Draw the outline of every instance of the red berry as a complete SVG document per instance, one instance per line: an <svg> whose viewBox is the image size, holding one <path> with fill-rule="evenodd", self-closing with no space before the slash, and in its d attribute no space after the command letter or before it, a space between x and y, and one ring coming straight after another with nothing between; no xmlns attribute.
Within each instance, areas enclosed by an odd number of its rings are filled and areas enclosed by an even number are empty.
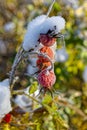
<svg viewBox="0 0 87 130"><path fill-rule="evenodd" d="M50 66L51 66L51 64L48 58L46 58L43 56L39 56L39 59L37 60L37 64L36 62L38 68L41 69L45 69ZM49 59L53 59L54 57L54 55L52 49L48 47L45 46L41 48L40 51L40 52L45 54L51 58Z"/></svg>
<svg viewBox="0 0 87 130"><path fill-rule="evenodd" d="M47 68L47 67L51 66L51 64L48 60L47 58L40 58L36 61L38 62L36 63L38 68L42 70Z"/></svg>
<svg viewBox="0 0 87 130"><path fill-rule="evenodd" d="M43 46L40 50L41 53L43 53L47 55L52 59L54 58L54 54L52 49L49 47L44 46L44 48Z"/></svg>
<svg viewBox="0 0 87 130"><path fill-rule="evenodd" d="M56 80L56 77L53 71L44 70L38 74L38 82L44 87L50 89L54 84Z"/></svg>
<svg viewBox="0 0 87 130"><path fill-rule="evenodd" d="M11 119L11 114L6 114L4 118L3 119L6 123L10 123Z"/></svg>
<svg viewBox="0 0 87 130"><path fill-rule="evenodd" d="M44 46L48 46L48 47L53 45L55 43L56 39L56 38L49 37L47 34L40 34L40 36L39 40Z"/></svg>

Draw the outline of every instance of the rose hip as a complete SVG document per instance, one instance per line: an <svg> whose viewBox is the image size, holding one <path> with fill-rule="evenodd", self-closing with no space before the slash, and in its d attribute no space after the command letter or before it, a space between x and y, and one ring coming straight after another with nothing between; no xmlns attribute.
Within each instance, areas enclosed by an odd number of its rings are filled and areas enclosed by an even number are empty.
<svg viewBox="0 0 87 130"><path fill-rule="evenodd" d="M50 37L46 34L40 34L40 36L39 40L43 45L48 47L53 45L54 43L55 45L56 38Z"/></svg>
<svg viewBox="0 0 87 130"><path fill-rule="evenodd" d="M45 88L46 88L50 89L54 84L56 80L56 77L53 71L45 70L41 71L38 75L38 79L37 77L39 83Z"/></svg>

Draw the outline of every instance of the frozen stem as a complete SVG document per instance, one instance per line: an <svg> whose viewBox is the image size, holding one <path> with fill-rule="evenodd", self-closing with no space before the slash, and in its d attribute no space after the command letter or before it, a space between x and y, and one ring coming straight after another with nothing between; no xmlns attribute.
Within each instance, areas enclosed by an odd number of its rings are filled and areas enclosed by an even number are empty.
<svg viewBox="0 0 87 130"><path fill-rule="evenodd" d="M13 87L12 83L13 85L13 81L15 76L15 72L17 68L17 67L22 59L24 51L21 46L20 47L17 54L16 55L16 56L13 63L12 68L10 72L9 83L10 81L10 87L12 85Z"/></svg>
<svg viewBox="0 0 87 130"><path fill-rule="evenodd" d="M12 91L15 84L18 80L20 78L17 76L15 77L14 77L13 81L10 87L11 92Z"/></svg>
<svg viewBox="0 0 87 130"><path fill-rule="evenodd" d="M13 90L12 95L24 95L28 97L34 101L42 105L42 103L32 96L30 96L30 95L25 93L24 90L25 89L21 90Z"/></svg>
<svg viewBox="0 0 87 130"><path fill-rule="evenodd" d="M49 8L46 16L47 16L46 19L48 17L51 11L54 4L56 0L52 0L52 3Z"/></svg>
<svg viewBox="0 0 87 130"><path fill-rule="evenodd" d="M25 128L32 126L37 126L39 124L37 123L31 123L23 124L19 123L21 124L17 123L19 124L11 123L10 124L11 126L22 127L27 127Z"/></svg>

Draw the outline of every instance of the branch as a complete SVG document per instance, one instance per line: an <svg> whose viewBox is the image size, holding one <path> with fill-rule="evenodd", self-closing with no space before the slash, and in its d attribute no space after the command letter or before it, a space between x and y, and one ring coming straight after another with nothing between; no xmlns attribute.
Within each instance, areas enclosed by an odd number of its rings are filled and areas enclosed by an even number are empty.
<svg viewBox="0 0 87 130"><path fill-rule="evenodd" d="M13 90L12 95L22 95L22 94L30 98L34 101L42 105L42 103L35 98L31 96L30 95L25 93L24 90L25 89L21 90Z"/></svg>
<svg viewBox="0 0 87 130"><path fill-rule="evenodd" d="M20 47L17 54L16 55L16 56L13 63L12 68L10 72L9 83L10 81L10 87L12 84L15 76L15 72L17 68L17 67L22 59L24 51L22 48L22 46L20 46Z"/></svg>
<svg viewBox="0 0 87 130"><path fill-rule="evenodd" d="M22 124L18 124L10 123L11 126L20 127L24 127L35 126L39 124L37 123L32 123Z"/></svg>

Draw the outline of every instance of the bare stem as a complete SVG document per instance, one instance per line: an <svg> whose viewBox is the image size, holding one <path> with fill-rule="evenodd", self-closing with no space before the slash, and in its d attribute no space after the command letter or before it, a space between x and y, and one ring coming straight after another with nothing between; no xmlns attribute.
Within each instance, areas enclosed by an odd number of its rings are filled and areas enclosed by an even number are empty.
<svg viewBox="0 0 87 130"><path fill-rule="evenodd" d="M47 13L46 18L48 17L50 13L55 2L55 0L52 0L52 3L49 8Z"/></svg>
<svg viewBox="0 0 87 130"><path fill-rule="evenodd" d="M29 95L29 94L24 93L24 95L29 97L30 98L34 101L40 104L41 106L42 104L42 103L34 98L34 97Z"/></svg>
<svg viewBox="0 0 87 130"><path fill-rule="evenodd" d="M20 95L24 94L24 89L22 90L14 90L12 91L12 95Z"/></svg>
<svg viewBox="0 0 87 130"><path fill-rule="evenodd" d="M22 59L23 53L24 52L21 46L20 47L17 54L16 55L14 62L12 66L12 68L10 72L9 83L10 81L10 87L13 83L13 81L15 76L15 72L17 68L17 67Z"/></svg>
<svg viewBox="0 0 87 130"><path fill-rule="evenodd" d="M18 124L10 123L11 126L20 127L24 127L35 126L39 124L37 123L32 123L22 124Z"/></svg>
<svg viewBox="0 0 87 130"><path fill-rule="evenodd" d="M12 91L14 86L17 81L18 81L19 77L15 76L17 77L14 77L12 84L11 83L10 90Z"/></svg>
<svg viewBox="0 0 87 130"><path fill-rule="evenodd" d="M28 97L34 101L42 105L43 104L32 96L30 96L30 95L25 93L24 90L13 90L12 95L24 95Z"/></svg>

